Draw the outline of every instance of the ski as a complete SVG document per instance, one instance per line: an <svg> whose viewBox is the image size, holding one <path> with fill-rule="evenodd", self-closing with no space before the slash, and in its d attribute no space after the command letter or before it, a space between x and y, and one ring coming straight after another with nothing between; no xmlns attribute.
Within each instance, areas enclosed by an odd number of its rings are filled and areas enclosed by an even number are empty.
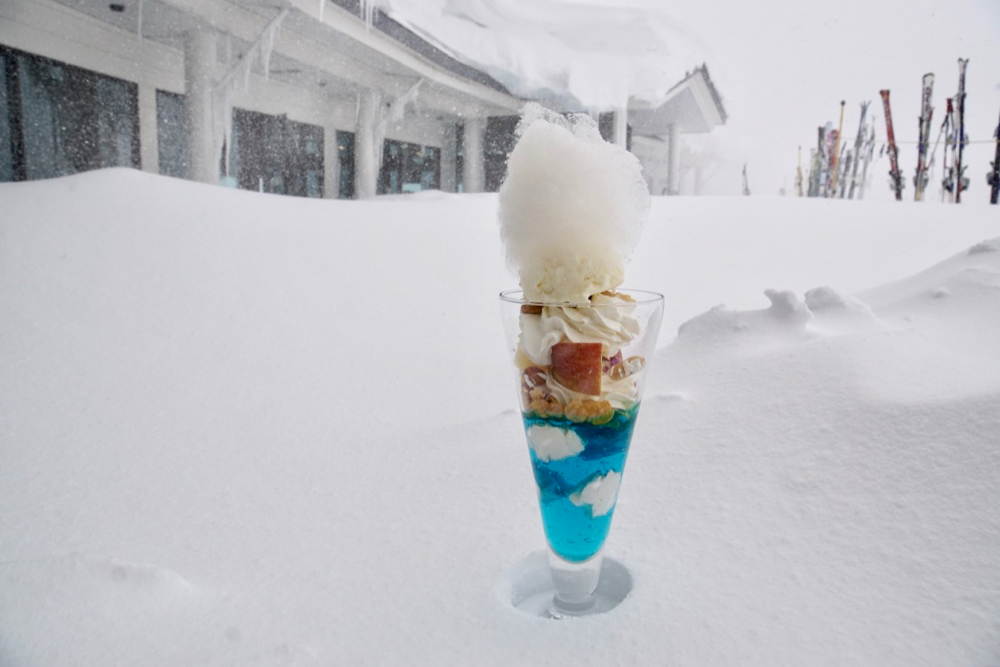
<svg viewBox="0 0 1000 667"><path fill-rule="evenodd" d="M846 150L846 154L841 160L843 167L841 173L838 198L844 199L848 188L849 173L855 156L851 150Z"/></svg>
<svg viewBox="0 0 1000 667"><path fill-rule="evenodd" d="M991 164L992 170L987 175L987 182L991 187L990 204L998 204L998 195L1000 195L1000 120L998 120L998 124L994 134L996 142L996 148L994 160Z"/></svg>
<svg viewBox="0 0 1000 667"><path fill-rule="evenodd" d="M874 119L869 125L869 136L865 143L864 164L861 179L859 186L858 198L863 200L865 190L867 186L867 169L873 157L876 142L875 133L875 124Z"/></svg>
<svg viewBox="0 0 1000 667"><path fill-rule="evenodd" d="M816 197L818 176L817 168L818 160L817 150L811 147L810 154L808 180L808 186L806 190L806 197Z"/></svg>
<svg viewBox="0 0 1000 667"><path fill-rule="evenodd" d="M833 162L831 163L832 181L828 196L833 197L837 197L839 175L840 159L840 148L843 126L844 111L846 102L843 99L840 104L840 114L839 125L836 137L836 141L833 147Z"/></svg>
<svg viewBox="0 0 1000 667"><path fill-rule="evenodd" d="M959 59L959 86L956 98L957 113L956 136L957 148L955 154L955 177L954 185L955 203L961 203L961 193L968 188L969 180L964 176L963 155L964 146L967 142L964 124L965 94L965 82L968 59Z"/></svg>
<svg viewBox="0 0 1000 667"><path fill-rule="evenodd" d="M803 194L803 184L802 161L802 150L800 145L798 148L798 161L796 173L796 179L795 183L797 196L802 198Z"/></svg>
<svg viewBox="0 0 1000 667"><path fill-rule="evenodd" d="M837 130L831 129L832 125L828 122L825 136L824 147L824 172L822 197L829 198L832 196L835 170L836 167L837 155L835 148L839 143L839 139Z"/></svg>
<svg viewBox="0 0 1000 667"><path fill-rule="evenodd" d="M895 193L895 197L897 201L902 201L902 191L904 186L902 174L899 169L898 160L898 154L894 136L889 97L891 91L884 89L879 92L882 98L886 120L888 148L891 170L890 168L891 186Z"/></svg>
<svg viewBox="0 0 1000 667"><path fill-rule="evenodd" d="M914 201L922 201L928 179L927 172L927 153L933 110L931 101L934 79L934 73L926 73L923 78L921 115L918 119L919 123L918 158L914 182L915 188Z"/></svg>
<svg viewBox="0 0 1000 667"><path fill-rule="evenodd" d="M857 182L857 171L860 160L862 146L865 138L865 125L867 110L870 102L863 102L861 105L861 111L858 131L855 138L854 153L854 160L852 166L852 170L850 186L848 194L848 199L853 199Z"/></svg>
<svg viewBox="0 0 1000 667"><path fill-rule="evenodd" d="M834 198L843 198L845 190L845 183L844 179L846 176L845 167L848 154L846 142L842 143L838 141L840 148L837 157L835 179L835 184L830 196Z"/></svg>
<svg viewBox="0 0 1000 667"><path fill-rule="evenodd" d="M944 175L942 181L942 203L947 198L949 203L954 201L954 158L949 162L949 147L954 155L955 145L954 113L953 98L947 98L947 102L946 115L942 127L945 134L945 141L942 158L942 169Z"/></svg>
<svg viewBox="0 0 1000 667"><path fill-rule="evenodd" d="M928 163L925 175L925 181L928 182L933 178L934 168L937 162L936 154L938 147L941 143L942 136L945 136L949 120L948 114L946 113L935 142L929 151L927 161ZM947 160L946 153L941 163L947 167ZM950 107L951 100L949 98L948 105Z"/></svg>
<svg viewBox="0 0 1000 667"><path fill-rule="evenodd" d="M824 149L826 129L823 125L817 128L818 132L817 137L817 148L812 152L812 156L808 197L822 197L825 186L823 175L825 160L825 153Z"/></svg>

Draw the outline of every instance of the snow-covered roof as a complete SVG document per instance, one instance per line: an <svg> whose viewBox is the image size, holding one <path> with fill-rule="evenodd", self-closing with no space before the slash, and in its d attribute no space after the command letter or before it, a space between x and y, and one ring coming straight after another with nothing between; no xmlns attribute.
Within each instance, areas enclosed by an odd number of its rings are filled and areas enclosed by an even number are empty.
<svg viewBox="0 0 1000 667"><path fill-rule="evenodd" d="M434 44L423 38L375 6L368 7L362 0L328 0L332 3L354 14L362 17L368 12L371 26L408 48L450 72L502 92L510 93L504 86L484 72L457 59Z"/></svg>
<svg viewBox="0 0 1000 667"><path fill-rule="evenodd" d="M562 111L606 111L629 106L635 101L653 106L663 101L672 87L703 61L706 50L699 36L672 20L657 4L637 2L625 4L605 0L582 5L564 0L540 0L530 3L509 0L380 0L376 3L390 18L459 60L481 70L519 97L539 100Z"/></svg>
<svg viewBox="0 0 1000 667"><path fill-rule="evenodd" d="M637 103L630 106L629 120L634 132L649 136L662 136L668 133L670 125L676 125L681 132L689 133L706 132L717 126L725 123L727 117L721 98L708 73L707 65L702 65L688 74L669 90L664 100L656 105Z"/></svg>

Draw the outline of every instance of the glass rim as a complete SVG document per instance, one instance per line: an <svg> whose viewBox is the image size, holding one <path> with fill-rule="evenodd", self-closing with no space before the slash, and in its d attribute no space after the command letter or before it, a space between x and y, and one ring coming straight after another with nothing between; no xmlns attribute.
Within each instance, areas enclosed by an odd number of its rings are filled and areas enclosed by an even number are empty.
<svg viewBox="0 0 1000 667"><path fill-rule="evenodd" d="M664 295L654 291L638 289L623 288L614 290L619 293L623 293L633 297L636 301L618 303L593 305L584 303L563 302L559 303L551 302L531 301L523 298L523 289L514 289L501 291L498 296L502 301L513 304L535 306L590 307L612 308L619 307L631 307L662 302L664 301Z"/></svg>

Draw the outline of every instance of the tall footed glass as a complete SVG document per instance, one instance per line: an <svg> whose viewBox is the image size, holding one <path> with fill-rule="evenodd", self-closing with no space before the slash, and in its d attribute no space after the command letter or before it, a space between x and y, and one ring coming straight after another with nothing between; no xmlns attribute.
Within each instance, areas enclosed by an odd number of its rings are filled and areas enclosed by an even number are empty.
<svg viewBox="0 0 1000 667"><path fill-rule="evenodd" d="M610 527L640 404L644 383L656 342L663 311L663 296L633 289L597 294L584 303L568 304L533 303L525 300L520 290L500 293L501 311L537 489L543 525L548 547L553 590L552 602L541 614L556 619L605 612L597 592L603 563L603 550Z"/></svg>

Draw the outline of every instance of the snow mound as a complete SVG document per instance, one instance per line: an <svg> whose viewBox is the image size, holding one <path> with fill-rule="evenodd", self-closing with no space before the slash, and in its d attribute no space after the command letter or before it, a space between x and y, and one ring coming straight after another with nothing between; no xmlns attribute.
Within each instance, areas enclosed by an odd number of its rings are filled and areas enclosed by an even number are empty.
<svg viewBox="0 0 1000 667"><path fill-rule="evenodd" d="M915 313L922 310L919 304L925 300L960 295L964 298L979 301L988 308L1000 286L1000 238L983 241L911 277L867 290L859 295L867 302L882 308L894 307L911 309Z"/></svg>
<svg viewBox="0 0 1000 667"><path fill-rule="evenodd" d="M191 647L176 646L165 630L204 640L212 631L201 627L215 600L176 572L164 567L103 556L72 554L66 556L0 563L0 626L3 640L0 644L0 656L4 664L70 664L82 656L104 656L104 662L114 662L122 653L135 655L147 651L160 653L160 660L182 660ZM71 644L64 644L51 638L63 636L67 622L92 630L75 636Z"/></svg>
<svg viewBox="0 0 1000 667"><path fill-rule="evenodd" d="M816 333L841 334L879 328L881 324L869 305L852 295L845 295L828 286L811 289L805 293L805 304L813 315L811 327Z"/></svg>
<svg viewBox="0 0 1000 667"><path fill-rule="evenodd" d="M166 568L148 564L130 562L103 556L73 554L68 556L28 561L16 561L3 564L3 569L6 580L5 591L30 579L47 582L46 587L53 596L69 596L82 589L93 587L102 589L106 592L120 593L119 598L136 598L144 597L153 600L196 598L199 594L198 588L177 573Z"/></svg>
<svg viewBox="0 0 1000 667"><path fill-rule="evenodd" d="M682 324L678 330L677 344L683 346L713 347L722 350L734 351L737 344L744 351L769 349L775 343L788 340L800 340L810 337L806 327L813 317L808 307L792 291L768 289L763 292L772 304L766 309L754 311L733 310L721 305Z"/></svg>
<svg viewBox="0 0 1000 667"><path fill-rule="evenodd" d="M972 255L981 253L996 252L1000 251L1000 239L993 239L991 240L985 240L969 248L968 254Z"/></svg>

